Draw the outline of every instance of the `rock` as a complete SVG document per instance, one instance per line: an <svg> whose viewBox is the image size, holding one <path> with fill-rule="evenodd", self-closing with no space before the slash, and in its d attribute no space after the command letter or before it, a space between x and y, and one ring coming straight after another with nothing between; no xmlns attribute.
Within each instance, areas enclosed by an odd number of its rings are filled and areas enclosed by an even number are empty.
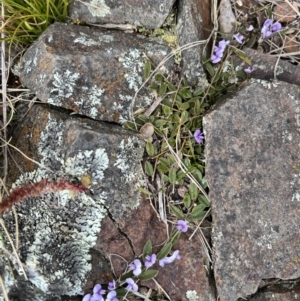
<svg viewBox="0 0 300 301"><path fill-rule="evenodd" d="M112 1L98 0L90 0L80 1L76 0L69 4L69 17L74 20L79 20L84 22L101 24L110 23L121 24L128 23L153 29L161 27L164 21L170 12L175 0L150 0L143 2L136 0L128 2L125 2L121 0Z"/></svg>
<svg viewBox="0 0 300 301"><path fill-rule="evenodd" d="M24 293L24 301L29 300L29 296L34 295L33 300L48 300L37 295L75 295L80 292L88 279L87 275L95 268L90 251L93 246L100 243L97 239L102 227L120 236L119 231L114 230L115 223L104 224L104 219L108 217L128 223L134 227L136 221L122 220L139 206L140 200L138 188L142 182L143 172L140 165L144 149L144 142L131 133L115 125L108 125L87 119L71 118L64 114L48 109L43 106L34 106L26 117L16 128L12 143L30 158L39 161L42 165L38 166L24 159L20 153L13 151L15 165L11 161L9 174L12 187L21 187L31 182L24 193L28 198L16 205L19 227L23 231L19 231L20 257L25 266L30 285L20 275L17 283L21 283L22 292L27 287L28 294ZM103 258L108 254L98 251L97 272L102 280L111 275L109 264L105 261L99 261L100 254ZM2 216L13 238L15 235L15 222L13 214L10 210ZM87 191L74 194L69 187L78 181L90 186ZM135 255L127 239L124 235L122 252L132 255L128 260L132 260ZM51 192L35 197L31 195L39 195L39 191L46 188ZM8 292L13 284L13 280L6 280ZM50 189L56 183L60 183L61 187ZM36 189L30 194L30 186ZM21 196L21 189L15 200ZM1 266L5 259L1 258ZM153 219L153 224L159 222ZM124 248L130 249L125 252Z"/></svg>
<svg viewBox="0 0 300 301"><path fill-rule="evenodd" d="M193 43L207 39L209 36L211 28L210 7L210 1L208 0L201 1L191 0L181 0L179 2L176 31L178 38L178 42L181 47L189 43ZM181 62L183 74L191 86L205 86L208 84L204 70L202 65L201 58L205 44L198 44L191 48L181 52Z"/></svg>
<svg viewBox="0 0 300 301"><path fill-rule="evenodd" d="M293 21L297 18L297 14L299 14L299 10L296 3L280 3L275 6L273 11L275 20L279 21L280 22L284 22L289 23Z"/></svg>
<svg viewBox="0 0 300 301"><path fill-rule="evenodd" d="M132 117L132 112L143 107L151 104L153 97L149 89L141 89L133 104L133 98L143 82L143 72L146 59L145 54L156 66L170 52L170 48L159 40L146 38L140 35L126 33L115 30L103 30L93 27L56 23L48 28L26 52L23 57L20 79L22 83L33 91L41 101L65 108L94 119L122 123ZM162 67L163 71L171 70L173 64L171 59Z"/></svg>
<svg viewBox="0 0 300 301"><path fill-rule="evenodd" d="M300 155L299 151L300 139L300 97L299 86L281 82L272 83L265 81L252 79L250 83L235 94L227 96L223 101L204 117L203 121L206 140L206 175L210 190L210 198L212 202L213 231L212 235L214 262L214 272L218 294L221 301L233 301L255 293L262 279L278 278L283 279L294 279L300 276L300 246L297 242L300 238L299 228L300 220Z"/></svg>
<svg viewBox="0 0 300 301"><path fill-rule="evenodd" d="M231 4L230 0L221 0L219 5L219 9L220 15L218 19L219 25L219 30L222 34L222 38L227 39L231 39L233 34L234 28L234 23L236 23L236 19L234 13L233 13ZM217 18L217 15L214 17ZM217 14L217 12L214 13Z"/></svg>
<svg viewBox="0 0 300 301"><path fill-rule="evenodd" d="M278 60L278 58L274 56L256 51L248 48L243 50L248 57L252 62L254 70L251 74L252 79L253 78L265 80L270 80L274 79L274 68L276 68L276 79L290 83L300 85L300 72L299 66L294 65L284 60ZM239 58L234 56L234 66L241 66L242 70L243 69L249 66Z"/></svg>

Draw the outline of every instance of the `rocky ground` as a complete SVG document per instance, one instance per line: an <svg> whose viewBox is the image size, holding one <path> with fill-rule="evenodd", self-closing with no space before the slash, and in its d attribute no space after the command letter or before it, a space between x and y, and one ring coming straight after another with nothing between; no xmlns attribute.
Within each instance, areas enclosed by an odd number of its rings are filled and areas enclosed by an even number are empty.
<svg viewBox="0 0 300 301"><path fill-rule="evenodd" d="M34 93L39 101L29 107L20 104L17 112L23 117L11 126L10 159L6 184L8 190L21 187L14 192L16 214L11 210L4 213L3 220L13 241L19 246L17 251L25 272L21 269L14 252L5 241L10 254L0 258L1 275L10 301L17 300L57 301L82 300L82 293L90 293L97 282L104 285L124 272L131 261L142 254L145 243L150 239L157 253L176 224L175 216L183 214L189 221L190 230L182 235L172 250L180 250L181 259L163 268L155 265L159 273L154 280L140 281L140 296L129 296L129 300L171 300L175 301L298 300L300 272L299 246L300 204L300 129L299 4L250 0L226 1L163 0L133 1L129 4L122 1L76 0L69 7L69 23L54 23L26 51L14 69L23 85ZM183 144L174 146L177 156L188 168L187 159L196 158L199 162L191 166L201 169L204 157L203 178L190 170L186 173L195 176L198 186L195 199L204 201L200 220L195 219L195 212L188 208L186 195L193 196L192 184L185 179L180 182L178 162L168 163L156 149L162 145L162 130L171 119L171 124L183 124L184 141L195 154L185 153ZM154 125L156 131L145 137L137 118L138 134L123 127L127 121L135 118L144 112L143 123ZM222 62L212 64L209 58L221 39L231 40ZM272 32L270 37L261 38L264 21L271 17L284 26L280 33ZM159 35L148 33L164 25L172 12L175 16L176 26ZM167 111L166 95L178 90L177 110ZM193 132L200 126L205 135L205 150L194 141ZM232 36L238 32L245 36L241 46ZM187 44L191 45L178 56L173 49ZM153 68L145 75L145 66L150 60ZM253 70L249 75L242 71L250 65ZM176 170L174 182L170 170ZM163 194L168 205L162 206ZM82 192L71 193L72 187ZM181 87L181 77L187 78ZM255 29L246 32L251 24ZM210 94L209 103L204 95ZM170 205L179 209L169 210Z"/></svg>

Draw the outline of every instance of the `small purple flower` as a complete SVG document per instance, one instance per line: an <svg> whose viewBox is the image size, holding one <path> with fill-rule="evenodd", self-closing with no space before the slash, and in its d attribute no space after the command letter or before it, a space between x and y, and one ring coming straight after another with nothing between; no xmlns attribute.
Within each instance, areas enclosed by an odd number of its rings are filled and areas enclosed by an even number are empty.
<svg viewBox="0 0 300 301"><path fill-rule="evenodd" d="M108 293L107 296L106 301L120 301L116 298L117 294L116 291L112 291Z"/></svg>
<svg viewBox="0 0 300 301"><path fill-rule="evenodd" d="M204 135L201 131L200 129L199 129L195 131L194 136L195 139L197 143L202 144L204 139Z"/></svg>
<svg viewBox="0 0 300 301"><path fill-rule="evenodd" d="M263 38L265 38L269 37L272 33L268 28L263 26L261 30L261 31Z"/></svg>
<svg viewBox="0 0 300 301"><path fill-rule="evenodd" d="M96 293L92 295L90 301L104 301L104 299L102 295Z"/></svg>
<svg viewBox="0 0 300 301"><path fill-rule="evenodd" d="M113 290L116 288L116 282L114 279L113 281L108 283L108 290L112 291Z"/></svg>
<svg viewBox="0 0 300 301"><path fill-rule="evenodd" d="M166 264L172 263L175 259L180 259L179 250L176 250L171 256L163 258L164 259L159 260L159 265L162 267L164 267L165 263Z"/></svg>
<svg viewBox="0 0 300 301"><path fill-rule="evenodd" d="M282 27L281 23L277 22L276 22L272 24L271 27L272 31L275 32L279 31Z"/></svg>
<svg viewBox="0 0 300 301"><path fill-rule="evenodd" d="M133 274L136 276L139 276L137 275L141 274L142 270L141 268L142 266L141 261L138 259L136 259L130 264L129 265L130 270L133 270Z"/></svg>
<svg viewBox="0 0 300 301"><path fill-rule="evenodd" d="M93 293L96 294L94 293L98 294L103 295L106 293L106 290L102 289L102 287L100 284L96 284L93 289Z"/></svg>
<svg viewBox="0 0 300 301"><path fill-rule="evenodd" d="M263 27L270 27L272 25L273 21L272 19L268 19L264 22Z"/></svg>
<svg viewBox="0 0 300 301"><path fill-rule="evenodd" d="M255 69L251 66L249 66L243 70L245 71L243 72L250 73Z"/></svg>
<svg viewBox="0 0 300 301"><path fill-rule="evenodd" d="M254 29L253 25L249 25L246 29L246 31L252 31Z"/></svg>
<svg viewBox="0 0 300 301"><path fill-rule="evenodd" d="M157 258L156 254L151 254L153 255L147 255L145 258L145 267L149 268L150 267L154 265L156 261L156 256Z"/></svg>
<svg viewBox="0 0 300 301"><path fill-rule="evenodd" d="M134 281L132 278L128 278L127 277L126 282L128 285L126 288L127 290L131 290L137 292L138 290L138 286Z"/></svg>
<svg viewBox="0 0 300 301"><path fill-rule="evenodd" d="M229 43L229 41L224 40L220 40L222 41L219 41L218 46L215 46L214 49L213 53L210 59L211 59L212 63L215 63L213 64L220 62L223 56L224 52L224 51L226 47Z"/></svg>
<svg viewBox="0 0 300 301"><path fill-rule="evenodd" d="M91 299L91 294L86 294L88 295L85 295L82 301L90 301Z"/></svg>
<svg viewBox="0 0 300 301"><path fill-rule="evenodd" d="M182 220L178 220L177 225L177 229L182 232L186 232L188 230L188 226L186 221Z"/></svg>
<svg viewBox="0 0 300 301"><path fill-rule="evenodd" d="M233 36L239 44L242 44L243 42L244 36L242 34L238 33L236 34L233 35Z"/></svg>

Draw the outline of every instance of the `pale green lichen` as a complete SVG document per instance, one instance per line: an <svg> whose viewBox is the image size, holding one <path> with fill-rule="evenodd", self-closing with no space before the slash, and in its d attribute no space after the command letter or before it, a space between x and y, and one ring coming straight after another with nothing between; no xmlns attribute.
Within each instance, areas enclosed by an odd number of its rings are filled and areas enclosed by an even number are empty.
<svg viewBox="0 0 300 301"><path fill-rule="evenodd" d="M92 16L97 17L104 17L109 14L111 14L110 9L110 7L106 5L105 1L103 0L91 0L90 3L88 3L86 4L88 9L92 15Z"/></svg>
<svg viewBox="0 0 300 301"><path fill-rule="evenodd" d="M189 301L200 301L200 297L198 296L196 291L194 290L192 291L188 291L186 292L186 296Z"/></svg>

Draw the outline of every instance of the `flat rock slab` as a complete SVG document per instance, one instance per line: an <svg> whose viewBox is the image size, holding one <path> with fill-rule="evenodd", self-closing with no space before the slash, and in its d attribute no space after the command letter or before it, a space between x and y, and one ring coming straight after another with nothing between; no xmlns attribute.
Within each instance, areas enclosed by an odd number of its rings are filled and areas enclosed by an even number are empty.
<svg viewBox="0 0 300 301"><path fill-rule="evenodd" d="M110 0L90 0L80 1L76 0L71 3L70 2L68 14L71 19L91 23L106 24L104 23L123 24L127 23L129 24L146 27L152 29L161 27L161 26L171 10L175 0L152 0L142 1L136 0L130 1L116 0L112 1Z"/></svg>
<svg viewBox="0 0 300 301"><path fill-rule="evenodd" d="M103 30L93 27L56 23L49 27L25 53L22 60L20 79L23 84L34 92L41 101L65 108L94 119L122 123L132 117L132 112L143 107L148 106L152 103L154 98L149 89L144 88L134 97L143 82L143 71L147 56L156 67L170 51L169 47L159 40L147 38L141 35L127 33L115 30ZM170 71L174 62L170 59L163 68Z"/></svg>
<svg viewBox="0 0 300 301"><path fill-rule="evenodd" d="M211 1L207 0L198 1L196 0L183 0L179 1L178 14L177 18L176 33L178 37L178 42L181 47L185 45L205 40L209 37L211 25L210 10ZM208 84L205 72L202 63L201 58L206 42L199 44L182 51L181 54L181 66L183 71L183 75L189 84L194 87L199 86L204 86Z"/></svg>
<svg viewBox="0 0 300 301"><path fill-rule="evenodd" d="M298 86L282 82L272 83L264 81L251 80L249 84L235 94L228 97L204 117L204 128L206 140L207 178L210 188L210 197L212 201L212 215L214 224L212 238L215 259L214 272L218 293L221 301L233 301L255 293L262 279L276 278L285 279L294 279L300 276L300 246L298 242L300 238L299 226L300 218L300 91Z"/></svg>
<svg viewBox="0 0 300 301"><path fill-rule="evenodd" d="M88 191L75 194L70 191L67 186L63 189L53 189L37 197L25 192L28 197L16 205L19 227L20 257L25 267L30 283L21 287L23 291L28 290L35 284L34 294L75 295L81 291L92 268L90 250L96 244L98 235L101 231L104 218L109 216L115 220L121 220L139 206L140 200L140 194L138 189L142 183L143 173L140 162L144 151L144 143L131 132L124 130L118 125L109 125L87 119L72 118L62 113L49 109L43 104L32 108L27 116L17 126L14 132L13 144L29 157L42 163L38 166L25 159L20 153L13 151L14 163L10 164L9 179L12 187L21 187L25 185L39 183L44 179L51 183L57 183L64 181L71 183L81 182L88 186ZM13 214L11 210L3 216L13 238L15 231L14 227L15 223ZM134 252L131 248L127 238L123 235L123 241L128 241L125 245L132 252L123 250L129 260L133 258ZM39 188L43 189L52 187L46 183L35 188L33 195L38 195ZM102 261L98 264L105 269L109 264ZM14 282L7 280L7 291ZM99 274L104 273L100 268ZM7 277L11 274L7 271Z"/></svg>

